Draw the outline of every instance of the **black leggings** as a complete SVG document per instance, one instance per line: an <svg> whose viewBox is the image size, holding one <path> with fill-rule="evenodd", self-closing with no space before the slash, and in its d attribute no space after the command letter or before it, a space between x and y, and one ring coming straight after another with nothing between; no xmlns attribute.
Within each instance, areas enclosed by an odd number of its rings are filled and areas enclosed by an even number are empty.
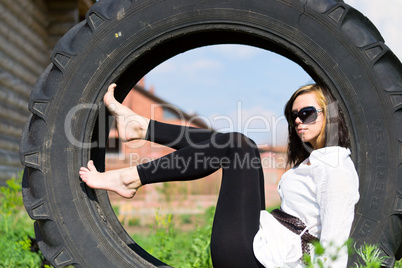
<svg viewBox="0 0 402 268"><path fill-rule="evenodd" d="M255 258L253 251L253 239L259 228L260 210L265 210L264 182L260 156L256 144L241 133L220 133L202 129L166 124L151 120L147 132L147 140L176 149L176 151L153 161L137 166L141 181L143 185L151 183L198 179L206 176L221 168L223 172L222 182L215 214L211 238L211 254L214 267L227 267L231 268L238 267L263 267Z"/></svg>

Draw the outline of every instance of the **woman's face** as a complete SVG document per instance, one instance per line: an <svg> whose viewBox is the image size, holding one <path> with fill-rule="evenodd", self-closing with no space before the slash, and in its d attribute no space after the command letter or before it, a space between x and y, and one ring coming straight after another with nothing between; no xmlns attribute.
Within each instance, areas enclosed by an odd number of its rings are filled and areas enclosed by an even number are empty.
<svg viewBox="0 0 402 268"><path fill-rule="evenodd" d="M309 142L314 148L317 138L321 132L322 127L323 123L323 113L320 111L318 111L316 120L312 122L308 123L303 123L299 117L296 118L294 123L296 132L303 142ZM295 100L292 107L292 113L298 113L302 109L306 107L312 106L316 108L317 111L322 109L317 102L315 94L311 92L312 93L305 93L298 96Z"/></svg>

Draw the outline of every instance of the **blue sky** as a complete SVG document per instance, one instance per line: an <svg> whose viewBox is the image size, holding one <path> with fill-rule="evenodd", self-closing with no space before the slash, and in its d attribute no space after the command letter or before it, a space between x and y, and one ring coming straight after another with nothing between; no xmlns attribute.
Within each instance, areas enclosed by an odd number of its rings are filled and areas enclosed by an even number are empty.
<svg viewBox="0 0 402 268"><path fill-rule="evenodd" d="M147 74L145 78L146 87L154 87L156 95L190 113L195 113L206 120L211 126L220 131L240 131L251 137L260 145L284 145L286 141L286 125L283 115L283 107L290 96L298 87L313 82L308 74L296 64L283 57L271 52L248 46L234 45L217 45L191 50L176 56L166 61ZM402 0L351 0L345 2L357 9L369 18L380 31L388 45L398 57L402 60L402 30L398 27L402 26Z"/></svg>

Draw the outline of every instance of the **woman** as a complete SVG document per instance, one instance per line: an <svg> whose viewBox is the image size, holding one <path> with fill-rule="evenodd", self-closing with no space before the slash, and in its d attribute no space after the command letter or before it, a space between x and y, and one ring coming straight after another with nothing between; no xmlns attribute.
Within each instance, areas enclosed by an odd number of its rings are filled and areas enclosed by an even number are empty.
<svg viewBox="0 0 402 268"><path fill-rule="evenodd" d="M166 124L144 118L136 114L115 100L114 95L115 84L112 84L105 95L104 102L116 119L120 138L124 141L143 139L173 147L176 151L163 157L142 165L101 173L97 171L92 161L80 169L80 177L89 187L114 191L123 197L131 198L142 185L153 183L170 181L199 179L222 168L222 180L211 237L211 253L214 267L303 267L302 259L302 243L305 249L305 237L317 237L325 245L332 243L340 246L348 237L353 219L354 206L358 199L358 178L347 148L349 144L346 127L340 113L330 117L333 122L326 120L333 109L328 109L333 101L326 89L318 85L310 85L297 90L287 104L285 112L289 125L289 138L288 163L296 166L284 174L278 188L282 200L281 211L271 214L265 211L264 181L259 152L255 143L241 133L218 133L212 131ZM347 257L344 252L331 267L346 267ZM182 158L187 164L185 169L173 165L178 158ZM299 221L304 228L298 231L291 231L295 221ZM284 219L292 224L285 227Z"/></svg>
<svg viewBox="0 0 402 268"><path fill-rule="evenodd" d="M359 182L355 168L350 156L350 143L345 121L339 108L327 89L323 86L314 84L302 87L295 92L286 105L285 113L288 123L289 142L288 147L288 164L294 166L283 175L278 185L278 191L281 197L281 210L301 220L307 226L301 233L307 230L313 237L317 237L326 250L326 254L321 260L325 267L347 267L348 251L344 244L347 240L350 232L354 216L354 207L359 198L358 186ZM277 220L265 211L261 211L261 227L255 238L254 247L257 258L267 267L303 267L300 258L300 238L286 232L283 227L277 224ZM333 255L338 255L337 260L330 260ZM279 238L287 235L287 240ZM272 240L280 242L273 245Z"/></svg>

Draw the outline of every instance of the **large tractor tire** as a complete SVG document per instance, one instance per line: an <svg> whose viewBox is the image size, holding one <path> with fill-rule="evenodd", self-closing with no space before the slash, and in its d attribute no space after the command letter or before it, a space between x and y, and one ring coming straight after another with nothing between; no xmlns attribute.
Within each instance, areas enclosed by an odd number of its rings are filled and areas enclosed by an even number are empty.
<svg viewBox="0 0 402 268"><path fill-rule="evenodd" d="M35 234L44 256L56 267L71 265L78 267L168 267L141 248L127 233L121 225L111 207L107 192L89 189L78 177L79 168L92 159L101 171L105 161L105 146L110 126L101 100L110 82L118 83L117 99L121 101L135 84L155 66L177 54L201 46L230 43L250 45L275 52L297 63L317 81L325 83L336 97L345 114L352 141L353 158L360 177L360 200L357 206L351 236L358 246L364 243L379 244L382 255L389 256L384 267L392 267L395 260L401 258L402 248L402 66L371 22L360 13L340 0L221 0L211 1L189 0L100 0L87 12L86 19L70 30L57 44L51 56L51 63L39 79L31 94L29 108L32 113L23 132L20 153L22 163L26 166L23 181L23 198L28 213L35 222ZM357 260L355 256L350 258L350 265Z"/></svg>

